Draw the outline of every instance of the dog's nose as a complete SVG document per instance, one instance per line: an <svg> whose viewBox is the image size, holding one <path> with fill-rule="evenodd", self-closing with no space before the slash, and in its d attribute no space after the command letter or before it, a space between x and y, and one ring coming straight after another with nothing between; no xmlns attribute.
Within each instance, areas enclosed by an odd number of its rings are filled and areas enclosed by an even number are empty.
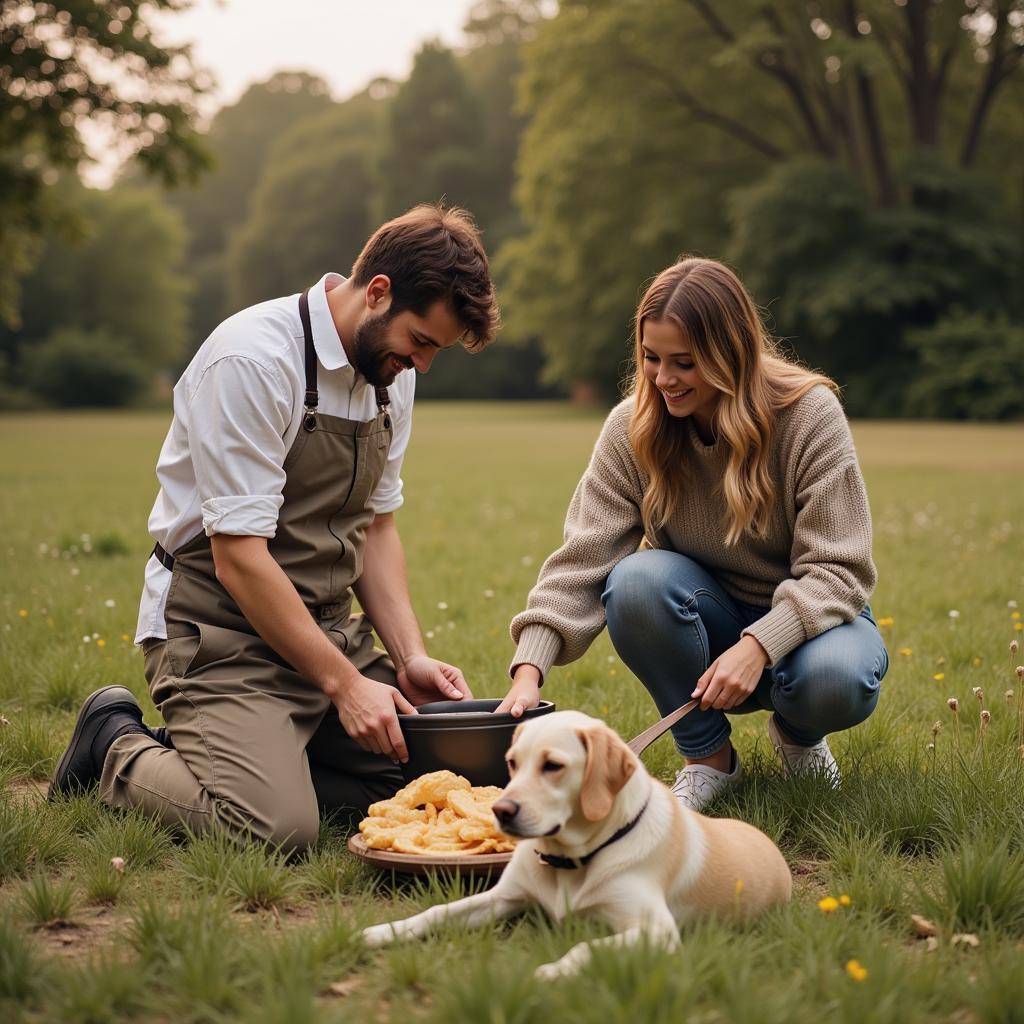
<svg viewBox="0 0 1024 1024"><path fill-rule="evenodd" d="M492 811L500 825L511 823L517 815L520 809L520 805L511 799L503 798L492 805Z"/></svg>

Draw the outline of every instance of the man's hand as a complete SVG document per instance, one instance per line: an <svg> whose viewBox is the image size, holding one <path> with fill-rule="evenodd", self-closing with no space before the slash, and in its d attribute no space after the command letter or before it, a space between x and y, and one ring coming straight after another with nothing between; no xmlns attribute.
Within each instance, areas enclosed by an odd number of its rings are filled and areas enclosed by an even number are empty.
<svg viewBox="0 0 1024 1024"><path fill-rule="evenodd" d="M499 706L495 709L495 713L508 712L515 718L521 717L526 710L536 707L539 703L539 689L541 681L540 671L534 666L530 664L517 665L513 678L513 683L506 696Z"/></svg>
<svg viewBox="0 0 1024 1024"><path fill-rule="evenodd" d="M407 762L408 753L397 717L397 713L416 714L415 709L396 688L370 679L358 674L336 691L331 698L337 709L340 721L347 734L368 751L385 755L394 761Z"/></svg>
<svg viewBox="0 0 1024 1024"><path fill-rule="evenodd" d="M462 673L458 668L425 655L418 655L408 659L397 672L398 686L411 704L417 706L441 699L460 700L473 697Z"/></svg>
<svg viewBox="0 0 1024 1024"><path fill-rule="evenodd" d="M740 704L754 691L769 660L761 644L753 636L745 635L733 646L722 653L699 679L691 697L700 700L700 710L712 709L727 710Z"/></svg>

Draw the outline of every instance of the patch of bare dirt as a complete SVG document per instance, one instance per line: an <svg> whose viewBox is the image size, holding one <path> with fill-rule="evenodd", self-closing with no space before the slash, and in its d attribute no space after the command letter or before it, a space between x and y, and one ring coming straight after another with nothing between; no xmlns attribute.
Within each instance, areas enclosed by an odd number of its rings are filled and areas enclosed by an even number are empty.
<svg viewBox="0 0 1024 1024"><path fill-rule="evenodd" d="M131 915L115 907L88 907L77 910L72 920L50 927L34 929L32 933L46 952L70 963L81 963L103 948L110 947L117 931L126 924Z"/></svg>
<svg viewBox="0 0 1024 1024"><path fill-rule="evenodd" d="M45 802L49 787L47 782L39 780L25 779L18 779L10 782L6 785L5 790L11 797L22 802Z"/></svg>

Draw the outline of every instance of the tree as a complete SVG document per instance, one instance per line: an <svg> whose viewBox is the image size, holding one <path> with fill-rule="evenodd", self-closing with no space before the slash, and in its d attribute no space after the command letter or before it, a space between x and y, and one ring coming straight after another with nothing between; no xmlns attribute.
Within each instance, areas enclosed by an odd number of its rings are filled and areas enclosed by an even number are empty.
<svg viewBox="0 0 1024 1024"><path fill-rule="evenodd" d="M535 0L480 0L471 7L463 30L467 40L467 52L459 59L469 87L481 110L481 135L478 141L477 163L486 186L472 211L485 231L489 248L493 253L508 238L520 233L522 228L514 198L516 165L525 117L516 105L516 85L522 70L521 54L524 44L535 38L538 28L553 5Z"/></svg>
<svg viewBox="0 0 1024 1024"><path fill-rule="evenodd" d="M237 102L218 111L204 140L213 160L213 172L204 176L196 187L177 189L168 193L168 202L182 212L188 233L188 259L196 281L190 307L190 332L197 345L232 309L228 297L228 247L231 234L240 229L245 220L251 196L274 145L300 121L332 109L328 86L321 78L302 72L279 72L264 82L251 85Z"/></svg>
<svg viewBox="0 0 1024 1024"><path fill-rule="evenodd" d="M693 117L675 101L674 68L690 68L699 78L695 91L712 95L719 72L709 64L706 35L697 16L683 4L603 1L562 5L558 17L541 24L536 39L525 46L520 101L529 118L520 151L517 198L527 231L504 246L496 263L508 283L503 293L507 336L543 338L546 380L564 385L590 384L611 401L628 369L627 346L632 313L644 281L684 251L711 254L720 252L728 236L726 197L732 187L756 180L769 159L754 146L740 145L718 126ZM738 89L732 120L765 126L773 136L783 136L781 104L763 90Z"/></svg>
<svg viewBox="0 0 1024 1024"><path fill-rule="evenodd" d="M378 219L383 220L397 215L418 202L446 199L449 203L475 209L488 187L479 165L483 136L480 109L452 52L438 43L426 43L416 56L409 79L400 86L389 105L379 166Z"/></svg>
<svg viewBox="0 0 1024 1024"><path fill-rule="evenodd" d="M19 0L0 0L0 248L11 256L8 273L0 277L0 319L13 327L19 322L17 281L32 267L43 231L61 221L61 212L49 194L59 169L76 169L87 157L81 130L86 123L104 130L126 154L133 154L149 170L169 182L191 179L208 163L195 131L195 99L210 83L193 65L188 47L162 47L154 40L151 19L155 13L186 10L191 0L121 0L117 3L47 2L30 3Z"/></svg>
<svg viewBox="0 0 1024 1024"><path fill-rule="evenodd" d="M38 264L23 283L23 325L16 331L0 326L0 353L6 366L7 384L16 386L23 381L22 364L25 355L60 328L99 333L106 339L113 337L130 345L134 358L147 367L151 376L173 365L183 352L188 281L183 275L184 233L178 214L167 208L153 189L118 187L108 191L87 189L72 176L53 185L55 196L64 207L75 210L83 226L81 236L74 240L51 234L41 248Z"/></svg>
<svg viewBox="0 0 1024 1024"><path fill-rule="evenodd" d="M909 408L913 414L931 418L973 419L988 420L1024 419L1024 391L1021 387L1021 368L1024 363L1024 325L1012 323L1006 315L987 316L976 314L951 314L932 328L910 331L909 344L917 351L919 368L909 389Z"/></svg>
<svg viewBox="0 0 1024 1024"><path fill-rule="evenodd" d="M922 348L909 340L956 309L1001 310L1013 291L1018 243L1013 231L1000 221L1000 205L972 173L917 155L898 164L893 171L894 188L915 193L915 205L879 209L845 167L817 159L794 160L780 165L753 186L732 193L733 238L729 251L755 295L773 295L772 315L786 335L798 339L797 350L805 361L822 367L846 385L845 404L859 415L889 416L912 409L907 385L918 376Z"/></svg>
<svg viewBox="0 0 1024 1024"><path fill-rule="evenodd" d="M232 234L227 261L229 306L234 310L277 295L292 293L315 282L328 268L347 273L373 228L374 166L385 103L378 87L359 94L325 114L306 118L278 140L251 195L246 221Z"/></svg>
<svg viewBox="0 0 1024 1024"><path fill-rule="evenodd" d="M636 298L643 281L683 251L734 259L761 301L771 306L777 330L826 369L862 375L851 393L876 394L862 363L849 367L849 338L870 313L872 339L883 339L891 377L913 365L917 349L904 343L903 332L937 323L957 302L989 310L1012 302L1011 280L1021 267L1019 184L1006 173L1024 143L1020 65L1024 36L1024 0L829 0L780 6L745 0L721 6L702 0L567 0L527 47L521 101L530 118L521 151L518 195L528 234L505 247L502 260L511 281L507 319L511 330L543 333L550 375L562 380L591 380L611 396L616 389ZM1017 241L1005 226L1016 221ZM869 279L881 285L867 295Z"/></svg>
<svg viewBox="0 0 1024 1024"><path fill-rule="evenodd" d="M708 0L687 0L713 38L726 48L720 60L748 65L785 95L798 145L803 152L845 163L879 205L895 205L899 198L892 170L894 144L915 148L948 146L957 152L960 166L975 165L982 137L1000 92L1019 67L1024 53L1024 0L838 0L806 5L770 5L754 2L733 5L728 16ZM943 115L954 84L973 96L967 116L953 121ZM893 81L902 93L904 129L886 123L887 95ZM694 104L692 110L714 115L716 107Z"/></svg>

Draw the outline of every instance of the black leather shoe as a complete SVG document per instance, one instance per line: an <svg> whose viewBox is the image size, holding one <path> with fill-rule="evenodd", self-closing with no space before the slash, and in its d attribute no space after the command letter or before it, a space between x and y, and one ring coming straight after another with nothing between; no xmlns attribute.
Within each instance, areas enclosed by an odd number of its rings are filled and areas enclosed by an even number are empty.
<svg viewBox="0 0 1024 1024"><path fill-rule="evenodd" d="M148 732L142 723L142 711L131 692L126 687L114 685L99 689L86 699L80 711L70 743L59 762L49 789L49 795L74 795L88 790L98 785L106 755L114 739L127 733Z"/></svg>

